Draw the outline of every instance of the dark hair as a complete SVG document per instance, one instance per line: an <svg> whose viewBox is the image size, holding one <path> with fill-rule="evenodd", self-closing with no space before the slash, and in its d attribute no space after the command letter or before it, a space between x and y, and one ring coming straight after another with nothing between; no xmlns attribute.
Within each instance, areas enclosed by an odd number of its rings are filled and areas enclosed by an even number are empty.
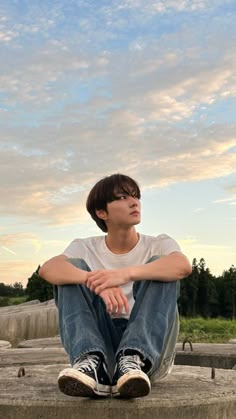
<svg viewBox="0 0 236 419"><path fill-rule="evenodd" d="M116 193L123 193L134 196L140 199L141 195L139 186L133 179L128 176L124 175L118 173L104 178L97 182L91 190L89 194L87 199L86 206L87 210L98 226L103 232L107 232L107 227L105 221L100 219L96 214L96 210L107 210L107 203L111 202L117 199Z"/></svg>

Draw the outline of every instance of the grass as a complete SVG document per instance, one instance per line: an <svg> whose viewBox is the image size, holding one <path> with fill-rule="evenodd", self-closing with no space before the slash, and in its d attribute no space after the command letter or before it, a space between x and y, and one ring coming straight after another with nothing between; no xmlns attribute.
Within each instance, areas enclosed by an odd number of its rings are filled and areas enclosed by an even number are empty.
<svg viewBox="0 0 236 419"><path fill-rule="evenodd" d="M9 304L12 305L20 304L26 302L26 301L28 297L29 296L22 296L18 297L10 297L9 300Z"/></svg>
<svg viewBox="0 0 236 419"><path fill-rule="evenodd" d="M220 318L214 319L205 319L200 317L192 318L180 317L180 331L178 339L179 342L183 342L188 337L192 342L213 343L227 343L231 339L236 339L236 320L228 320ZM29 296L23 296L21 297L0 297L0 306L7 305L19 304L25 302Z"/></svg>
<svg viewBox="0 0 236 419"><path fill-rule="evenodd" d="M188 318L180 317L180 331L178 341L183 342L185 338L189 338L192 342L213 343L227 343L231 339L236 339L236 320L228 320L219 318L215 319L205 319L200 317L196 318Z"/></svg>
<svg viewBox="0 0 236 419"><path fill-rule="evenodd" d="M20 304L26 302L28 296L20 296L18 297L0 297L0 306L7 306Z"/></svg>

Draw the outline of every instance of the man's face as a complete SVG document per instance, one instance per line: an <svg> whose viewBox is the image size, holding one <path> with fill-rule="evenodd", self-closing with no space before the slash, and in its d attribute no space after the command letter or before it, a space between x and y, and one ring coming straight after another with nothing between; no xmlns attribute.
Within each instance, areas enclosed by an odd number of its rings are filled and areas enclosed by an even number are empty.
<svg viewBox="0 0 236 419"><path fill-rule="evenodd" d="M126 228L135 225L139 224L141 220L141 204L139 199L135 195L132 191L129 193L119 192L115 193L115 199L107 204L106 219L103 220L107 223L108 230L111 226L119 228Z"/></svg>

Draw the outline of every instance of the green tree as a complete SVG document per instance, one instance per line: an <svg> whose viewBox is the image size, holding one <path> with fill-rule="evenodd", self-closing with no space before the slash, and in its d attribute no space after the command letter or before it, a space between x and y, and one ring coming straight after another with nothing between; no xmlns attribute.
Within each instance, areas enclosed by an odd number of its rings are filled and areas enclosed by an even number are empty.
<svg viewBox="0 0 236 419"><path fill-rule="evenodd" d="M21 282L16 282L13 284L13 288L15 295L19 296L23 296L25 293L23 286Z"/></svg>
<svg viewBox="0 0 236 419"><path fill-rule="evenodd" d="M236 268L233 264L229 269L230 270L225 270L221 278L221 285L220 289L221 293L219 297L221 304L223 315L228 318L235 319L236 317Z"/></svg>
<svg viewBox="0 0 236 419"><path fill-rule="evenodd" d="M14 294L14 290L12 286L8 285L3 284L5 283L0 283L0 296L3 297L7 296L8 297L13 295Z"/></svg>
<svg viewBox="0 0 236 419"><path fill-rule="evenodd" d="M214 312L217 305L217 295L215 279L206 265L204 258L201 258L198 267L199 271L198 294L198 314L206 318L211 317L213 312Z"/></svg>
<svg viewBox="0 0 236 419"><path fill-rule="evenodd" d="M192 273L186 278L180 282L181 290L179 302L179 306L180 314L184 316L192 317L197 315L197 307L198 289L199 273L199 269L198 264L196 258L194 258L192 264Z"/></svg>
<svg viewBox="0 0 236 419"><path fill-rule="evenodd" d="M32 274L30 278L28 278L28 281L26 289L26 293L29 297L28 296L28 300L32 300L37 299L41 301L39 302L47 301L53 298L53 286L42 278L40 277L38 273L40 268L40 264L36 271Z"/></svg>

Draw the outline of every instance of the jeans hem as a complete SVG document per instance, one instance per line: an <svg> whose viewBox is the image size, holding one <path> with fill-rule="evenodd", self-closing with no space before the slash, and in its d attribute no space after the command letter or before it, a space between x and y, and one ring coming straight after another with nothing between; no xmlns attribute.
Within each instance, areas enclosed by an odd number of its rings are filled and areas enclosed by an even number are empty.
<svg viewBox="0 0 236 419"><path fill-rule="evenodd" d="M101 353L103 357L106 364L107 366L107 357L104 351L104 350L101 349L97 347L95 348L96 347L93 347L89 348L80 352L80 354L73 358L72 367L81 357L82 356L92 352L97 352Z"/></svg>
<svg viewBox="0 0 236 419"><path fill-rule="evenodd" d="M160 380L163 376L163 378L171 372L174 361L176 354L176 345L178 337L179 331L179 315L178 310L177 308L176 314L169 332L163 349L162 354L159 359L159 362L157 366L154 364L149 372L150 376L160 376Z"/></svg>
<svg viewBox="0 0 236 419"><path fill-rule="evenodd" d="M116 359L117 357L117 355L121 353L124 355L126 350L130 350L139 352L142 356L143 357L143 361L147 360L151 365L152 366L148 369L151 370L153 367L154 361L152 357L147 354L144 350L140 348L135 346L130 346L130 345L127 347L123 347L123 348L118 350L116 354Z"/></svg>
<svg viewBox="0 0 236 419"><path fill-rule="evenodd" d="M152 384L154 384L163 379L167 377L166 376L170 374L173 368L174 364L175 356L176 356L176 352L174 352L172 356L164 359L159 367L153 372L150 374L149 372L149 377Z"/></svg>

